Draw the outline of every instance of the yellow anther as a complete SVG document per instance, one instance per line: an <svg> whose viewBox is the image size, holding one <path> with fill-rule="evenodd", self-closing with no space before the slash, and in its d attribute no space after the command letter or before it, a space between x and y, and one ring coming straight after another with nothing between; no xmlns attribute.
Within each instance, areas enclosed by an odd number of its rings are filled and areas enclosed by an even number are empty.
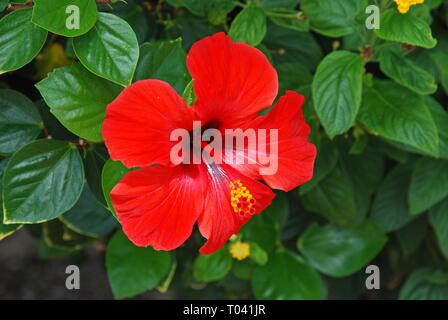
<svg viewBox="0 0 448 320"><path fill-rule="evenodd" d="M240 261L245 259L246 258L250 255L250 247L249 243L242 242L240 241L236 241L230 245L230 252L232 257Z"/></svg>
<svg viewBox="0 0 448 320"><path fill-rule="evenodd" d="M394 1L397 5L398 11L402 14L404 14L408 12L411 6L413 6L419 4L423 4L424 2L424 0L394 0Z"/></svg>
<svg viewBox="0 0 448 320"><path fill-rule="evenodd" d="M254 203L255 205L255 200L252 195L248 188L243 185L240 180L233 180L235 181L230 181L229 185L230 189L230 202L234 212L241 215L250 214L254 214L255 212Z"/></svg>

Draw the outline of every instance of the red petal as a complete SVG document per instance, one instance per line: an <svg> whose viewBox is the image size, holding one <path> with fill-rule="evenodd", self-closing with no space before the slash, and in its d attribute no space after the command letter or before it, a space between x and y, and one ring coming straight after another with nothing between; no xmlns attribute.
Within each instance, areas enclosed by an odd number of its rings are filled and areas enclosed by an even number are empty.
<svg viewBox="0 0 448 320"><path fill-rule="evenodd" d="M259 111L271 106L278 92L278 80L277 73L263 53L257 49L243 43L236 43L223 33L218 33L214 35L204 38L193 45L187 57L187 66L193 79L194 89L197 98L195 108L204 124L212 120L217 128L232 128L237 127L243 122L255 117Z"/></svg>
<svg viewBox="0 0 448 320"><path fill-rule="evenodd" d="M257 214L264 210L274 199L275 195L269 188L261 183L246 177L227 165L219 166L213 163L208 169L208 180L207 195L204 205L204 211L200 217L198 223L201 234L209 240L201 247L200 252L204 254L210 254L221 248L233 234L237 234L242 226L255 214ZM250 192L255 200L254 206L255 212L251 214L245 214L235 213L231 205L230 182L239 180Z"/></svg>
<svg viewBox="0 0 448 320"><path fill-rule="evenodd" d="M192 126L194 113L191 108L187 107L183 100L168 83L157 80L143 80L135 83L125 89L107 108L102 130L105 143L113 160L121 160L127 167L146 166L156 163L166 165L170 164L170 149L177 142L170 142L170 134L174 129L183 128L190 130Z"/></svg>
<svg viewBox="0 0 448 320"><path fill-rule="evenodd" d="M260 117L247 126L250 128L259 129L278 129L278 168L276 173L272 175L260 175L260 168L267 166L259 163L260 151L256 149L252 150L235 150L235 156L244 158L244 164L240 165L232 164L237 170L255 179L261 178L272 188L288 191L306 182L312 178L313 174L314 163L316 156L316 147L308 141L310 129L303 116L302 111L302 106L305 98L293 91L287 91L285 96L281 97L275 107L265 116ZM267 138L264 143L270 146L271 151L273 143ZM257 164L248 164L249 158L257 161Z"/></svg>
<svg viewBox="0 0 448 320"><path fill-rule="evenodd" d="M186 166L180 165L175 167L153 166L129 172L111 192L113 205L124 232L133 243L138 246L152 246L157 250L172 250L180 246L190 236L193 226L202 210L203 198L202 178L200 176L199 168L195 166Z"/></svg>

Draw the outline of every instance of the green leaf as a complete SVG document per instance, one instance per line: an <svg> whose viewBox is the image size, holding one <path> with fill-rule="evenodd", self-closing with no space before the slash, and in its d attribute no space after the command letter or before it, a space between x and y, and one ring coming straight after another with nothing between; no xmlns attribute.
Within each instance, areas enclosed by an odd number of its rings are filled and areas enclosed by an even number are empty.
<svg viewBox="0 0 448 320"><path fill-rule="evenodd" d="M432 74L421 68L411 60L406 58L403 52L399 52L391 50L386 50L381 53L380 60L380 65L381 71L396 82L419 94L424 95L432 94L437 90L437 86L435 82L435 79Z"/></svg>
<svg viewBox="0 0 448 320"><path fill-rule="evenodd" d="M300 0L301 8L306 16L310 21L311 29L328 37L339 37L347 35L353 32L357 25L356 16L365 9L368 1L362 0Z"/></svg>
<svg viewBox="0 0 448 320"><path fill-rule="evenodd" d="M236 17L232 23L229 32L229 36L235 41L240 42L244 42L252 46L256 46L260 44L263 40L266 34L266 17L264 11L260 8L254 5L247 5Z"/></svg>
<svg viewBox="0 0 448 320"><path fill-rule="evenodd" d="M128 172L132 170L127 168L119 161L113 161L110 159L106 161L106 162L103 168L102 175L101 174L102 187L105 199L109 209L116 218L116 214L113 208L112 202L111 200L110 193L115 186L124 176Z"/></svg>
<svg viewBox="0 0 448 320"><path fill-rule="evenodd" d="M152 43L144 43L140 48L140 56L135 75L135 80L153 79L157 79L165 81L175 88L178 93L182 93L188 81L188 75L185 63L186 57L185 51L182 47L182 41L179 37L178 39Z"/></svg>
<svg viewBox="0 0 448 320"><path fill-rule="evenodd" d="M187 105L192 106L196 100L196 97L194 91L193 85L193 81L191 80L185 87L185 88L183 92L182 97L186 103Z"/></svg>
<svg viewBox="0 0 448 320"><path fill-rule="evenodd" d="M236 1L232 0L215 0L211 1L207 0L167 0L172 5L178 7L184 7L194 14L199 16L204 17L213 25L217 25L225 23L226 17L229 12L232 11L236 4Z"/></svg>
<svg viewBox="0 0 448 320"><path fill-rule="evenodd" d="M8 4L9 0L0 0L0 13L4 11L4 10Z"/></svg>
<svg viewBox="0 0 448 320"><path fill-rule="evenodd" d="M400 229L407 224L414 218L409 212L408 199L408 191L411 179L412 167L411 165L398 165L388 174L379 188L373 203L370 218L374 221L386 232L392 232Z"/></svg>
<svg viewBox="0 0 448 320"><path fill-rule="evenodd" d="M260 3L261 8L265 9L266 10L277 9L281 8L286 9L294 9L297 5L299 2L299 0L261 0Z"/></svg>
<svg viewBox="0 0 448 320"><path fill-rule="evenodd" d="M427 22L411 14L401 14L394 8L384 11L381 15L381 28L375 30L378 37L384 40L398 42L418 46L429 49L436 46L437 42L432 35L431 29Z"/></svg>
<svg viewBox="0 0 448 320"><path fill-rule="evenodd" d="M358 120L370 131L375 134L387 139L405 144L432 155L437 156L439 152L439 142L438 131L430 112L424 102L423 98L408 90L390 81L378 81L374 82L373 87L367 88L364 93L363 98L363 103L358 116Z"/></svg>
<svg viewBox="0 0 448 320"><path fill-rule="evenodd" d="M3 17L0 21L0 74L19 69L33 60L44 46L47 36L47 31L42 29L31 22L32 9L15 10Z"/></svg>
<svg viewBox="0 0 448 320"><path fill-rule="evenodd" d="M325 296L325 287L318 273L303 261L300 257L289 251L275 253L269 260L267 264L256 269L252 279L252 289L256 299L279 300L310 300L323 299Z"/></svg>
<svg viewBox="0 0 448 320"><path fill-rule="evenodd" d="M429 220L431 225L435 232L440 248L444 255L444 256L448 258L448 198L447 198L441 202L437 205L431 208L429 214Z"/></svg>
<svg viewBox="0 0 448 320"><path fill-rule="evenodd" d="M354 187L351 178L345 168L340 164L338 164L331 173L314 188L310 191L302 195L302 203L306 210L316 213L324 217L331 222L340 225L354 224L359 220L355 198Z"/></svg>
<svg viewBox="0 0 448 320"><path fill-rule="evenodd" d="M135 33L139 43L143 42L147 39L149 34L155 32L152 30L155 25L155 20L150 24L147 18L147 11L139 4L142 3L138 0L127 0L125 1L119 0L112 6L107 4L102 6L100 10L105 12L109 12L114 14L125 20L131 26Z"/></svg>
<svg viewBox="0 0 448 320"><path fill-rule="evenodd" d="M19 224L9 224L7 225L3 223L4 214L3 213L3 206L1 206L0 209L0 240L2 240L8 236L12 234L22 226ZM7 163L8 159L4 159L0 161L0 204L2 204L3 203L2 194L3 185L2 184L3 173Z"/></svg>
<svg viewBox="0 0 448 320"><path fill-rule="evenodd" d="M73 253L78 252L90 245L92 239L83 236L77 233L70 229L57 219L52 220L47 222L42 223L42 236L44 241L46 245L53 249L57 251L64 251L69 254Z"/></svg>
<svg viewBox="0 0 448 320"><path fill-rule="evenodd" d="M32 17L32 22L46 30L59 35L67 37L76 37L86 33L93 27L97 19L98 14L96 0L34 0L33 12Z"/></svg>
<svg viewBox="0 0 448 320"><path fill-rule="evenodd" d="M95 197L86 184L80 198L76 204L69 211L65 213L59 218L67 227L80 234L92 237L102 237L107 235L113 231L118 225L117 221L112 217L107 209L97 201Z"/></svg>
<svg viewBox="0 0 448 320"><path fill-rule="evenodd" d="M7 89L0 89L0 96L0 155L7 155L16 151L36 138L42 130L43 125L42 120L36 107L33 102L19 92Z"/></svg>
<svg viewBox="0 0 448 320"><path fill-rule="evenodd" d="M257 264L262 266L266 264L268 260L268 255L264 249L260 247L257 243L253 242L250 242L250 254L249 258Z"/></svg>
<svg viewBox="0 0 448 320"><path fill-rule="evenodd" d="M6 223L36 223L51 220L72 208L81 194L84 182L84 172L81 158L76 147L66 142L53 140L39 140L25 146L12 156L5 170L3 180L4 219Z"/></svg>
<svg viewBox="0 0 448 320"><path fill-rule="evenodd" d="M315 164L313 177L310 181L305 184L301 186L299 190L301 195L303 195L308 192L314 188L324 179L331 173L336 166L339 157L339 153L334 143L327 139L323 139L317 146L318 150Z"/></svg>
<svg viewBox="0 0 448 320"><path fill-rule="evenodd" d="M204 282L211 282L220 280L226 277L230 271L232 267L232 259L229 252L229 249L225 246L219 250L209 255L204 255L200 254L195 260L193 264L193 276L197 281Z"/></svg>
<svg viewBox="0 0 448 320"><path fill-rule="evenodd" d="M357 210L357 221L362 220L367 214L370 207L371 199L373 194L379 185L382 179L384 170L384 158L379 154L370 150L372 149L366 149L362 154L354 156L347 153L347 151L343 152L340 152L341 156L341 161L353 184L355 201Z"/></svg>
<svg viewBox="0 0 448 320"><path fill-rule="evenodd" d="M267 13L269 18L273 23L285 28L301 32L305 32L309 31L309 20L305 17L304 17L302 13L294 10L282 9L276 9Z"/></svg>
<svg viewBox="0 0 448 320"><path fill-rule="evenodd" d="M138 42L135 33L126 21L112 14L106 13L100 13L97 21L93 29L86 34L73 40L73 47L76 55L84 66L93 73L101 77L123 86L130 85L132 81L139 57L139 51Z"/></svg>
<svg viewBox="0 0 448 320"><path fill-rule="evenodd" d="M104 119L106 106L114 99L119 92L119 87L90 73L78 63L69 66L57 69L36 85L44 99L50 108L52 114L69 130L75 134L87 140L97 142L102 141L101 127Z"/></svg>
<svg viewBox="0 0 448 320"><path fill-rule="evenodd" d="M433 119L438 129L439 139L439 157L444 159L448 159L448 111L444 110L444 109L433 97L427 96L429 97L425 97L425 103L431 113Z"/></svg>
<svg viewBox="0 0 448 320"><path fill-rule="evenodd" d="M400 290L399 297L400 300L448 300L448 272L444 270L428 268L421 268L413 272L406 281Z"/></svg>
<svg viewBox="0 0 448 320"><path fill-rule="evenodd" d="M126 237L122 231L118 231L112 238L107 246L106 257L106 265L109 281L115 298L120 299L132 297L145 292L156 287L167 274L170 270L171 258L170 254L162 251L156 251L151 247L142 248L134 246Z"/></svg>
<svg viewBox="0 0 448 320"><path fill-rule="evenodd" d="M279 95L285 94L286 90L296 89L302 89L303 87L312 83L312 76L308 69L304 66L298 63L282 63L276 66L278 74L279 80ZM300 93L304 94L303 92Z"/></svg>
<svg viewBox="0 0 448 320"><path fill-rule="evenodd" d="M348 228L343 228L330 225L320 226L317 224L312 224L298 240L298 247L311 265L323 273L336 278L348 276L360 270L376 257L387 242L387 238L377 225L368 221L366 221L356 227Z"/></svg>
<svg viewBox="0 0 448 320"><path fill-rule="evenodd" d="M326 56L318 66L312 86L313 99L316 111L326 131L330 138L347 131L352 126L357 114L361 103L362 89L362 76L364 63L360 55L345 51L336 51Z"/></svg>
<svg viewBox="0 0 448 320"><path fill-rule="evenodd" d="M412 176L409 191L409 201L410 211L412 215L417 215L429 209L447 196L448 196L448 160L439 160L428 158L421 158L416 164Z"/></svg>
<svg viewBox="0 0 448 320"><path fill-rule="evenodd" d="M91 144L87 146L82 155L84 164L85 171L86 181L92 193L99 202L105 207L107 207L106 201L103 193L101 179L102 171L105 163L109 156L107 149L104 144Z"/></svg>
<svg viewBox="0 0 448 320"><path fill-rule="evenodd" d="M277 63L298 63L306 67L311 71L313 71L319 63L322 57L322 51L319 45L313 36L307 32L299 32L281 27L273 24L269 24L268 27L266 36L263 43L265 44L267 48L273 52L274 60ZM294 38L294 42L290 40Z"/></svg>

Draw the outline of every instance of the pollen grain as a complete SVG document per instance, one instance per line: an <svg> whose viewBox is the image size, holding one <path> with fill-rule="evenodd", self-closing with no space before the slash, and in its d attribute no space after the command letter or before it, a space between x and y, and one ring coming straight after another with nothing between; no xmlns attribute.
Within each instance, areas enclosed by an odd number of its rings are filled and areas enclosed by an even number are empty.
<svg viewBox="0 0 448 320"><path fill-rule="evenodd" d="M241 183L240 179L234 180L229 182L230 192L230 200L233 211L237 214L243 215L250 214L254 214L255 212L254 203L255 205L255 200L249 189Z"/></svg>

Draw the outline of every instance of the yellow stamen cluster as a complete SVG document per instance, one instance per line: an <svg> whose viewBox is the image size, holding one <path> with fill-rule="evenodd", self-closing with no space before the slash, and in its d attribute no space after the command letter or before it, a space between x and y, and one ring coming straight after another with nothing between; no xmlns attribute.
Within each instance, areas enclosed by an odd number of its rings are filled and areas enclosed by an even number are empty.
<svg viewBox="0 0 448 320"><path fill-rule="evenodd" d="M233 180L235 181L230 181L229 185L230 189L230 199L231 205L235 213L243 215L248 214L254 214L255 212L254 203L255 205L255 200L250 192L248 188L243 185L240 180Z"/></svg>
<svg viewBox="0 0 448 320"><path fill-rule="evenodd" d="M242 242L240 241L236 241L230 245L230 253L233 258L239 261L246 259L250 254L250 247L249 243Z"/></svg>
<svg viewBox="0 0 448 320"><path fill-rule="evenodd" d="M397 4L398 10L401 14L404 14L408 12L411 6L413 6L419 4L423 4L424 2L424 0L395 0L393 1Z"/></svg>

